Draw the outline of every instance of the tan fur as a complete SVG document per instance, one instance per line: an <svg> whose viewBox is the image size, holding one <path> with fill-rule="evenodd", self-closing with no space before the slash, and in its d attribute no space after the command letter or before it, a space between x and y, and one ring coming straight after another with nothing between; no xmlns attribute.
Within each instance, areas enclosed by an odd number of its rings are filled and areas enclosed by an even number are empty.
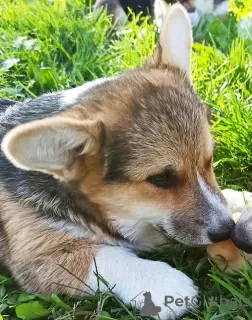
<svg viewBox="0 0 252 320"><path fill-rule="evenodd" d="M90 265L98 248L87 239L73 239L66 233L57 231L46 226L46 218L41 218L33 210L26 208L20 208L19 204L9 199L5 192L1 189L0 194L0 203L1 223L4 223L7 241L5 249L5 260L18 282L28 291L48 293L67 293L71 295L80 295L81 291L91 292L78 278L84 281L88 274Z"/></svg>
<svg viewBox="0 0 252 320"><path fill-rule="evenodd" d="M139 147L136 151L136 155L134 161L130 166L126 168L128 177L135 182L128 185L109 185L105 184L101 177L104 169L102 163L102 158L100 158L100 163L93 164L94 158L90 159L89 168L86 175L80 183L80 190L86 194L91 201L99 205L105 215L116 214L120 216L130 215L129 209L127 210L129 202L133 205L144 202L148 199L147 203L154 205L158 205L164 208L168 205L175 208L185 208L188 213L188 205L191 201L192 195L195 191L192 187L192 182L195 178L195 165L198 165L199 170L213 188L217 188L216 182L212 168L212 155L210 135L206 119L202 126L202 149L198 150L194 150L194 140L188 141L188 145L180 145L178 153L175 148L171 153L171 146L176 147L178 136L165 135L160 139L159 144L149 150L146 145L145 138L140 136L138 143ZM184 74L175 68L170 69L166 69L165 64L160 62L160 70L154 69L156 63L152 60L148 63L149 71L139 71L137 75L133 74L127 74L116 82L116 86L112 83L105 84L99 94L99 96L94 103L92 95L89 100L85 97L85 101L92 109L92 105L102 103L104 113L98 116L103 119L106 127L117 127L124 126L128 123L130 126L132 120L131 107L132 93L130 87L132 86L134 90L138 91L138 95L149 95L145 87L145 83L152 83L157 86L168 86L173 87L184 93L189 93L188 87L192 87L191 86ZM147 177L162 172L167 164L172 164L179 171L183 186L178 190L167 190L157 189L145 181ZM86 116L85 110L82 114L82 106L75 106L71 111L71 116L77 117ZM157 128L153 127L153 132L158 132L162 126L166 130L167 122L161 123L157 122ZM194 159L198 159L198 155L201 162L197 164ZM180 131L181 137L186 133ZM116 108L117 112L113 112ZM92 118L92 114L88 115ZM128 139L134 138L133 136Z"/></svg>

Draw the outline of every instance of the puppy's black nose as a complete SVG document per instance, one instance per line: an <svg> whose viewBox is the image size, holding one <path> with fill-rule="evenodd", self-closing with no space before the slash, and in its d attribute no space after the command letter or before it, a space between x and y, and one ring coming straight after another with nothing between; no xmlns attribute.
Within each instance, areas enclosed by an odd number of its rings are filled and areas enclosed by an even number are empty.
<svg viewBox="0 0 252 320"><path fill-rule="evenodd" d="M233 242L235 245L237 247L243 251L249 254L251 254L252 252L252 243L248 243L248 240L246 236L246 232L243 232L241 228L238 228L234 226L231 231L230 233L230 237Z"/></svg>
<svg viewBox="0 0 252 320"><path fill-rule="evenodd" d="M210 240L214 242L218 242L230 239L230 234L233 229L235 225L235 224L232 219L227 223L223 224L216 229L209 230L208 233Z"/></svg>

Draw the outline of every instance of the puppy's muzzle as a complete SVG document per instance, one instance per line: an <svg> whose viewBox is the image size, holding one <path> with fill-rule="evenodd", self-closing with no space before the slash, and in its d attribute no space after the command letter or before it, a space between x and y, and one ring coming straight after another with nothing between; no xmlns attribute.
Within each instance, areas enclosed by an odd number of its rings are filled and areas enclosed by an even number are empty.
<svg viewBox="0 0 252 320"><path fill-rule="evenodd" d="M232 230L234 229L235 224L233 220L231 219L227 220L229 221L221 221L219 224L218 228L211 230L208 231L208 233L209 237L212 242L218 242L222 241L227 240L230 238Z"/></svg>

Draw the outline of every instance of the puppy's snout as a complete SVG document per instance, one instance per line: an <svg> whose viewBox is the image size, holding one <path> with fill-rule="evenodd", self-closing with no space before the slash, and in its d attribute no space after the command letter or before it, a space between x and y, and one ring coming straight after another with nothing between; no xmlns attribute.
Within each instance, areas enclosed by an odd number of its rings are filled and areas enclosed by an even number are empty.
<svg viewBox="0 0 252 320"><path fill-rule="evenodd" d="M207 222L207 229L208 239L212 242L218 242L230 239L230 233L236 223L232 220L232 215L227 206L226 200L219 189L215 187L210 189L200 175L198 175L198 183L200 188L201 200L201 207L203 208L205 219Z"/></svg>
<svg viewBox="0 0 252 320"><path fill-rule="evenodd" d="M233 230L235 225L234 221L230 218L230 220L224 222L224 221L219 224L218 228L210 229L208 232L209 237L212 242L218 242L222 241L227 240L230 238L232 230Z"/></svg>

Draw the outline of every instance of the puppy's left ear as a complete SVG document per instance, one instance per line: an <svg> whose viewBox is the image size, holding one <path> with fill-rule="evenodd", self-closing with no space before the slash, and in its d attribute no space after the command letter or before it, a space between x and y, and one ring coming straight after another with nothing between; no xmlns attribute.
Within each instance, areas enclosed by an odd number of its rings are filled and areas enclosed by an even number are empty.
<svg viewBox="0 0 252 320"><path fill-rule="evenodd" d="M88 156L95 156L101 147L103 128L101 121L89 120L82 121L58 116L56 117L34 121L30 123L18 126L7 133L2 142L2 150L7 158L16 166L24 170L30 170L41 171L71 180L77 175L83 174L83 157Z"/></svg>
<svg viewBox="0 0 252 320"><path fill-rule="evenodd" d="M184 72L190 77L191 73L190 63L192 46L192 29L188 14L184 7L180 4L176 4L169 8L167 4L162 0L156 0L155 7L155 12L159 11L159 16L162 20L161 25L159 47L159 54L161 59L160 63L170 65L177 67Z"/></svg>
<svg viewBox="0 0 252 320"><path fill-rule="evenodd" d="M210 105L209 105L205 103L204 104L206 112L207 119L209 124L211 124L212 118L213 120L212 111Z"/></svg>

